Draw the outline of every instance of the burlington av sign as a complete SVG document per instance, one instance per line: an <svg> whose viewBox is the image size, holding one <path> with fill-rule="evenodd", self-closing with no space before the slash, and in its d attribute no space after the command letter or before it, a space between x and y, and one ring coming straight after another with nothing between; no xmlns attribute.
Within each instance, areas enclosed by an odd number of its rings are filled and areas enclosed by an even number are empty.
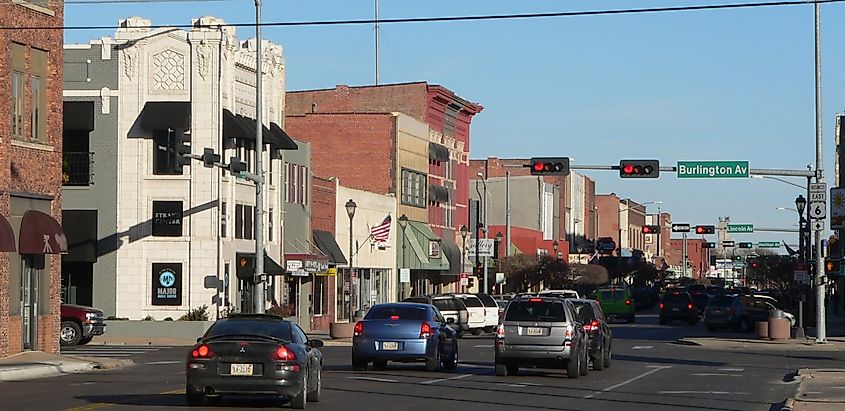
<svg viewBox="0 0 845 411"><path fill-rule="evenodd" d="M678 161L677 166L677 178L749 178L749 161Z"/></svg>

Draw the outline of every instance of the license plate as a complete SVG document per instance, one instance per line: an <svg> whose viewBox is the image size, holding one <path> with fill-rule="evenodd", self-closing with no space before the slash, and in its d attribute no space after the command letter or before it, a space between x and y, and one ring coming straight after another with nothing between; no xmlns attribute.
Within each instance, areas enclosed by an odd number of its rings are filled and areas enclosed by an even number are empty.
<svg viewBox="0 0 845 411"><path fill-rule="evenodd" d="M530 327L526 329L526 335L533 336L539 336L543 335L543 329L541 328L534 327Z"/></svg>
<svg viewBox="0 0 845 411"><path fill-rule="evenodd" d="M398 342L382 342L382 349L388 351L394 351L398 350Z"/></svg>
<svg viewBox="0 0 845 411"><path fill-rule="evenodd" d="M673 313L674 312L678 312L679 310L679 308L672 308Z"/></svg>
<svg viewBox="0 0 845 411"><path fill-rule="evenodd" d="M230 369L230 374L234 376L249 376L253 374L253 364L231 364Z"/></svg>

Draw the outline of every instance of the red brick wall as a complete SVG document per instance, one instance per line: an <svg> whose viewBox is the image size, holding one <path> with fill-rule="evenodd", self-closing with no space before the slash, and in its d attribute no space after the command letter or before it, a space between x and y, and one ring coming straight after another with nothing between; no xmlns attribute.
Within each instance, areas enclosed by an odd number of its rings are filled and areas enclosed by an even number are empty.
<svg viewBox="0 0 845 411"><path fill-rule="evenodd" d="M311 219L312 229L316 230L327 231L333 234L335 233L336 204L336 185L334 181L327 179L312 176ZM334 321L336 308L336 304L335 300L336 288L335 277L325 277L326 285L324 289L323 302L323 312L321 316L316 316L312 317L311 329L315 330L328 330L330 323Z"/></svg>
<svg viewBox="0 0 845 411"><path fill-rule="evenodd" d="M596 204L598 208L599 220L599 237L612 237L618 249L619 247L619 212L620 202L618 197L613 194L608 195L596 195Z"/></svg>
<svg viewBox="0 0 845 411"><path fill-rule="evenodd" d="M55 30L0 30L0 89L0 130L4 130L0 151L0 214L8 217L10 213L10 192L21 192L44 195L52 197L52 215L61 222L62 107L63 71L63 31ZM47 144L36 147L18 144L13 145L9 138L12 105L11 90L11 42L27 45L25 79L31 72L31 47L48 51L48 92ZM39 318L39 348L47 352L58 352L58 333L60 309L60 259L52 257L50 267L51 280L48 288L50 295L50 315ZM5 27L50 25L59 27L63 25L63 0L53 0L48 4L55 15L51 16L23 6L7 4L0 8L0 25ZM9 305L20 303L9 301L8 293L0 291L0 357L4 357L21 351L20 317L9 318ZM18 256L12 253L0 253L0 290L7 290L9 286L9 260ZM25 87L24 130L26 136L31 128L29 87Z"/></svg>
<svg viewBox="0 0 845 411"><path fill-rule="evenodd" d="M423 82L374 86L352 87L340 84L333 89L297 91L286 92L285 109L287 116L300 115L312 112L313 104L316 104L316 113L378 113L401 112L420 121L426 122L426 111L427 85Z"/></svg>
<svg viewBox="0 0 845 411"><path fill-rule="evenodd" d="M324 178L337 177L343 186L381 194L396 192L394 181L396 145L395 139L396 133L395 119L391 114L380 113L381 114L307 114L303 116L286 116L286 132L297 139L310 142L312 146L312 171L315 176Z"/></svg>
<svg viewBox="0 0 845 411"><path fill-rule="evenodd" d="M702 248L702 244L706 241L700 238L696 239L687 238L687 253L694 278L701 278L702 272L706 275L709 270L709 249ZM671 254L667 259L668 264L676 266L681 266L683 257L683 239L670 239L670 246Z"/></svg>

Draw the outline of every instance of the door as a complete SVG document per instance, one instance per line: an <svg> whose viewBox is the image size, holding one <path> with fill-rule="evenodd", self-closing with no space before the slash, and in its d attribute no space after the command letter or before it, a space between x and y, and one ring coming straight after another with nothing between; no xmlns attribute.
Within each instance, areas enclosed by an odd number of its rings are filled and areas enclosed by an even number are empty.
<svg viewBox="0 0 845 411"><path fill-rule="evenodd" d="M38 326L37 322L39 285L39 271L36 267L36 256L28 255L22 256L21 287L21 297L22 345L24 350L38 350L37 337Z"/></svg>
<svg viewBox="0 0 845 411"><path fill-rule="evenodd" d="M304 277L296 277L298 286L296 302L297 320L298 325L307 333L311 331L311 319L313 315L313 299L312 286L313 282L304 282Z"/></svg>

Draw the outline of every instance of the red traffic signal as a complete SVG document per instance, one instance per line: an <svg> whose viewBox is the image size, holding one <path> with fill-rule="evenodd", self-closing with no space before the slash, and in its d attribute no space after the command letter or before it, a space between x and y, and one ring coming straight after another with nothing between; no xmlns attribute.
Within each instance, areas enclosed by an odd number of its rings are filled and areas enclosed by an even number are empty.
<svg viewBox="0 0 845 411"><path fill-rule="evenodd" d="M623 178L659 178L659 160L621 160L619 165L620 177Z"/></svg>
<svg viewBox="0 0 845 411"><path fill-rule="evenodd" d="M530 159L530 175L568 175L570 170L570 163L568 157L556 157L550 158L542 157L535 157Z"/></svg>
<svg viewBox="0 0 845 411"><path fill-rule="evenodd" d="M659 234L659 226L655 225L646 225L642 227L642 230L643 234Z"/></svg>
<svg viewBox="0 0 845 411"><path fill-rule="evenodd" d="M697 225L695 228L695 233L698 234L714 234L715 232L715 226L711 225Z"/></svg>

